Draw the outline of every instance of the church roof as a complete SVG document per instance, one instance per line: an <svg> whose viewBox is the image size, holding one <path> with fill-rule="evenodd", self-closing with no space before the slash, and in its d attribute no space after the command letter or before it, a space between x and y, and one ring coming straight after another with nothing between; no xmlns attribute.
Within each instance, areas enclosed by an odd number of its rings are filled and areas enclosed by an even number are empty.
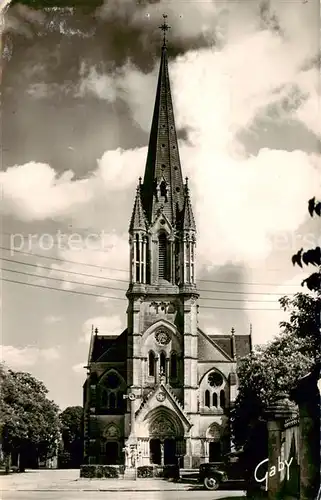
<svg viewBox="0 0 321 500"><path fill-rule="evenodd" d="M168 57L166 43L162 48L160 67L153 115L145 171L142 189L142 200L148 222L152 224L158 214L159 209L163 204L163 212L168 218L171 224L175 224L178 214L181 214L184 206L184 187L179 154L173 107L172 101L168 68ZM161 199L158 195L161 185L166 192L166 197Z"/></svg>
<svg viewBox="0 0 321 500"><path fill-rule="evenodd" d="M250 335L235 334L235 357L238 358L245 356L250 353L251 349L251 340ZM220 346L222 350L226 352L228 356L233 357L231 335L220 335L215 334L211 335L207 335L210 339Z"/></svg>
<svg viewBox="0 0 321 500"><path fill-rule="evenodd" d="M127 329L122 332L122 335L107 335L103 336L99 335L95 335L93 338L93 345L90 362L125 361L127 354Z"/></svg>
<svg viewBox="0 0 321 500"><path fill-rule="evenodd" d="M141 195L141 183L140 181L137 187L136 195L132 216L129 228L129 232L132 232L134 230L142 230L146 231L147 227L146 219L144 211L142 204Z"/></svg>

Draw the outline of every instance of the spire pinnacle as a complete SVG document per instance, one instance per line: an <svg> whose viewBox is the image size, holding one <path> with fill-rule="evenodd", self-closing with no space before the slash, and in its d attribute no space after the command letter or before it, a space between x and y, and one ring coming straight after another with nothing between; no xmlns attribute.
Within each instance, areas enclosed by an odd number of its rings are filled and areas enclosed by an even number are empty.
<svg viewBox="0 0 321 500"><path fill-rule="evenodd" d="M166 33L171 27L167 24L166 20L168 16L165 14L163 14L163 18L164 20L162 25L158 27L163 31L163 47L166 47Z"/></svg>

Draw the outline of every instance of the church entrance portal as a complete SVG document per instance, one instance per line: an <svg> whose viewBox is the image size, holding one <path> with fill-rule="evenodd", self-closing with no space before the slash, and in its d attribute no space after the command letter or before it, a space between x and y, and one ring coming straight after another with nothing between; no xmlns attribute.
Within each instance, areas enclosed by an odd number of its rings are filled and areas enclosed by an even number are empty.
<svg viewBox="0 0 321 500"><path fill-rule="evenodd" d="M105 447L105 464L108 465L114 465L118 463L118 457L119 451L118 442L116 441L107 441Z"/></svg>
<svg viewBox="0 0 321 500"><path fill-rule="evenodd" d="M150 460L152 464L163 465L172 465L177 463L176 448L176 443L175 439L165 439L162 441L159 439L150 439Z"/></svg>
<svg viewBox="0 0 321 500"><path fill-rule="evenodd" d="M221 443L219 442L210 442L209 445L209 462L220 462L222 458L221 449Z"/></svg>

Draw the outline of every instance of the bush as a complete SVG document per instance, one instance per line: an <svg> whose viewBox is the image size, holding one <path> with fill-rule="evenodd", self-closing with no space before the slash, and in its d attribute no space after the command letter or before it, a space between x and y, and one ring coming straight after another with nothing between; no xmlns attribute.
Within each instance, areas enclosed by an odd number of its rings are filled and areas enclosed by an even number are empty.
<svg viewBox="0 0 321 500"><path fill-rule="evenodd" d="M103 465L82 465L80 468L80 477L85 478L118 478L119 476L119 472L118 467Z"/></svg>
<svg viewBox="0 0 321 500"><path fill-rule="evenodd" d="M137 477L140 478L152 478L154 475L153 466L139 466L137 469Z"/></svg>

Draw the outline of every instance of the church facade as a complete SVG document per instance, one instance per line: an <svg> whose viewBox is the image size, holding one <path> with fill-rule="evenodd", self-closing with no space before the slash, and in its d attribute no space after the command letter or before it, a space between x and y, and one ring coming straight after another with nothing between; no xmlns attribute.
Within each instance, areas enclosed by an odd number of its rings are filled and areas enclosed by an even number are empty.
<svg viewBox="0 0 321 500"><path fill-rule="evenodd" d="M251 349L251 335L236 335L232 329L230 334L208 335L198 327L198 293L195 274L197 234L187 178L183 181L169 80L167 47L165 41L162 48L159 74L144 179L139 179L129 229L130 277L128 289L127 328L117 336L101 336L97 330L93 332L90 345L86 380L84 386L84 448L85 462L91 464L164 465L178 463L183 467L196 468L201 462L220 461L231 445L229 415L237 394L236 362L238 357L248 354Z"/></svg>

